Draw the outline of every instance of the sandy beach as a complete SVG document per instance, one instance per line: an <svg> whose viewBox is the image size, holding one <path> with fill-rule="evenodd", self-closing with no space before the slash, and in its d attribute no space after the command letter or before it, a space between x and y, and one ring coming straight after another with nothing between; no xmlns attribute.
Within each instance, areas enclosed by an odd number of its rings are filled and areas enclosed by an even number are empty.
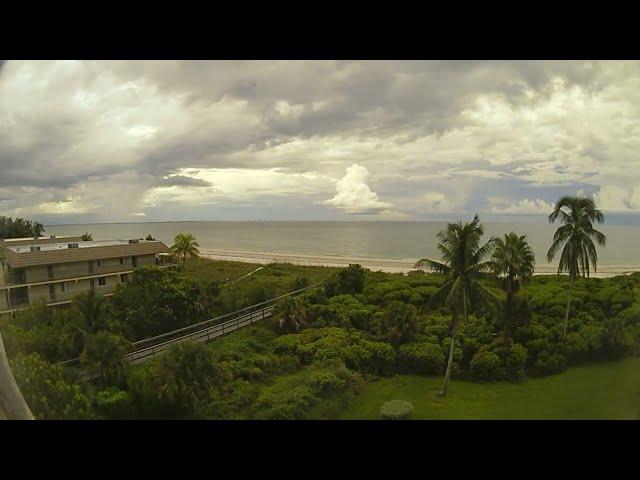
<svg viewBox="0 0 640 480"><path fill-rule="evenodd" d="M414 265L417 259L402 259L355 257L349 257L273 252L260 252L254 251L201 249L201 255L206 258L259 264L280 263L288 263L298 265L338 267L344 267L356 263L373 271L382 271L392 273L406 273L414 269ZM601 278L632 273L640 270L640 265L598 265L598 273L592 273L591 277ZM557 270L557 265L551 264L538 264L536 268L535 275L555 274Z"/></svg>

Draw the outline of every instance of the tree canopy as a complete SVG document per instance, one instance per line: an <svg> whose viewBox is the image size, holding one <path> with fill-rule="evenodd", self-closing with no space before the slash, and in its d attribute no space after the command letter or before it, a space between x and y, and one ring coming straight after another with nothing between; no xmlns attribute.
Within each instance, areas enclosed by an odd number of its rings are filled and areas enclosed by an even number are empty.
<svg viewBox="0 0 640 480"><path fill-rule="evenodd" d="M17 238L40 236L45 230L43 225L37 222L20 218L16 218L14 219L10 217L0 216L0 238L6 239Z"/></svg>

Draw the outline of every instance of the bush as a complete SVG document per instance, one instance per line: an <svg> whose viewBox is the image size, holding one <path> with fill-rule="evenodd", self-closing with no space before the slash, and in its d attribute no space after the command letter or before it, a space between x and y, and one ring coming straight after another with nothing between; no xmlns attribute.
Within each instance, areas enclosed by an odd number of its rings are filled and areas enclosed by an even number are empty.
<svg viewBox="0 0 640 480"><path fill-rule="evenodd" d="M382 342L377 342L360 339L345 349L344 359L347 367L366 373L371 373L381 375L390 375L394 373L396 356L394 349L388 343Z"/></svg>
<svg viewBox="0 0 640 480"><path fill-rule="evenodd" d="M34 416L38 419L87 419L95 416L91 411L90 400L80 384L59 366L50 364L36 354L25 355L19 354L10 361L11 368L20 389Z"/></svg>
<svg viewBox="0 0 640 480"><path fill-rule="evenodd" d="M385 402L380 409L380 415L382 419L389 420L403 420L408 419L412 416L414 408L410 402L399 400L390 400L392 401Z"/></svg>
<svg viewBox="0 0 640 480"><path fill-rule="evenodd" d="M114 387L110 387L97 393L95 402L97 411L103 416L108 419L118 419L129 418L130 414L130 401L128 393Z"/></svg>
<svg viewBox="0 0 640 480"><path fill-rule="evenodd" d="M348 267L341 270L336 274L329 278L325 284L325 292L328 297L343 294L353 294L360 293L363 291L365 279L365 271L359 264L350 264Z"/></svg>
<svg viewBox="0 0 640 480"><path fill-rule="evenodd" d="M360 390L363 382L355 373L349 370L339 361L327 361L316 363L292 375L279 377L274 384L264 389L260 394L255 404L253 417L259 419L282 420L291 420L332 416L336 412L348 405L353 396Z"/></svg>
<svg viewBox="0 0 640 480"><path fill-rule="evenodd" d="M527 349L518 343L508 342L498 340L489 345L482 347L473 357L470 364L472 377L481 380L512 381L520 381L525 375L525 370L528 354Z"/></svg>
<svg viewBox="0 0 640 480"><path fill-rule="evenodd" d="M537 359L529 372L535 376L540 376L560 373L565 370L567 365L566 358L564 355L557 353L551 353L544 351L539 354Z"/></svg>
<svg viewBox="0 0 640 480"><path fill-rule="evenodd" d="M378 317L378 324L380 332L390 343L396 346L413 340L418 333L417 309L413 305L394 300L385 307Z"/></svg>
<svg viewBox="0 0 640 480"><path fill-rule="evenodd" d="M308 329L299 334L284 335L273 341L274 352L281 354L292 354L298 356L302 363L307 364L320 360L330 359L343 361L348 368L366 373L385 375L393 374L395 367L395 352L392 346L385 342L378 342L366 339L358 332L350 332L342 328L331 327L318 329Z"/></svg>
<svg viewBox="0 0 640 480"><path fill-rule="evenodd" d="M399 350L398 360L399 366L404 372L423 374L441 374L444 367L445 361L445 354L440 344L423 342L424 343L409 343L401 346Z"/></svg>
<svg viewBox="0 0 640 480"><path fill-rule="evenodd" d="M496 353L484 350L476 353L471 361L470 368L471 366L471 375L478 380L495 380L500 377L503 366L501 359Z"/></svg>

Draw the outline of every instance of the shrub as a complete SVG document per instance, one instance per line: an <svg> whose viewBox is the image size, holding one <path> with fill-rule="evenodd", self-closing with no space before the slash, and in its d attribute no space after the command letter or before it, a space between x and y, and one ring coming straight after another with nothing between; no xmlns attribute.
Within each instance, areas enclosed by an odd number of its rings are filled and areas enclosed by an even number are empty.
<svg viewBox="0 0 640 480"><path fill-rule="evenodd" d="M391 400L383 404L380 409L380 415L382 419L389 420L403 420L408 419L412 416L414 408L410 402L399 400Z"/></svg>
<svg viewBox="0 0 640 480"><path fill-rule="evenodd" d="M498 353L501 357L504 365L504 375L502 379L509 381L520 381L525 375L525 369L528 356L528 352L525 347L517 343L510 343L503 345L498 349Z"/></svg>
<svg viewBox="0 0 640 480"><path fill-rule="evenodd" d="M544 351L539 354L537 359L529 372L535 376L540 376L560 373L566 369L566 359L564 355L557 353L551 353Z"/></svg>
<svg viewBox="0 0 640 480"><path fill-rule="evenodd" d="M253 417L258 419L289 420L324 417L333 413L336 407L345 407L362 386L362 380L338 361L317 362L292 375L279 377L274 384L264 389L260 394L255 404Z"/></svg>
<svg viewBox="0 0 640 480"><path fill-rule="evenodd" d="M101 391L96 394L96 408L99 413L108 419L117 419L128 418L130 415L130 400L127 392L114 387L110 387Z"/></svg>
<svg viewBox="0 0 640 480"><path fill-rule="evenodd" d="M377 342L361 339L345 349L344 359L347 367L366 373L370 373L382 375L390 375L394 373L396 356L394 349L388 343L382 342Z"/></svg>
<svg viewBox="0 0 640 480"><path fill-rule="evenodd" d="M391 345L385 342L378 342L366 339L358 332L350 332L342 328L331 327L318 329L308 329L299 334L282 335L273 342L275 352L281 354L293 354L299 357L301 363L308 364L320 360L330 359L343 361L348 368L366 373L385 375L392 374L395 369L395 352Z"/></svg>
<svg viewBox="0 0 640 480"><path fill-rule="evenodd" d="M418 332L417 309L413 305L394 300L385 307L378 317L378 324L380 332L388 341L394 345L399 345L411 341L417 336Z"/></svg>
<svg viewBox="0 0 640 480"><path fill-rule="evenodd" d="M503 364L499 356L493 352L484 350L486 351L480 351L474 355L470 365L471 369L471 375L475 378L481 380L494 380L500 378L502 375Z"/></svg>
<svg viewBox="0 0 640 480"><path fill-rule="evenodd" d="M401 346L399 350L398 362L400 367L403 371L422 374L441 374L445 363L445 354L441 346L436 343L431 343L423 342L421 343L409 343Z"/></svg>
<svg viewBox="0 0 640 480"><path fill-rule="evenodd" d="M325 284L325 292L328 297L343 294L353 294L360 293L363 291L365 279L365 271L359 264L350 264L348 267L341 270L336 274L329 278Z"/></svg>
<svg viewBox="0 0 640 480"><path fill-rule="evenodd" d="M310 283L308 278L303 276L297 276L292 283L291 287L291 291L295 291L300 290L308 286L309 286Z"/></svg>
<svg viewBox="0 0 640 480"><path fill-rule="evenodd" d="M93 417L89 398L80 385L59 366L48 363L36 354L25 355L19 354L10 361L13 374L26 402L37 419L85 419Z"/></svg>

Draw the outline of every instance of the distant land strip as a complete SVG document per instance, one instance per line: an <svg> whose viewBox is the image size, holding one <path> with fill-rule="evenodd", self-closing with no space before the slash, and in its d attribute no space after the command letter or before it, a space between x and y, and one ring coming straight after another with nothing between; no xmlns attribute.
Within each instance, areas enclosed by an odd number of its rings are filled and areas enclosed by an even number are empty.
<svg viewBox="0 0 640 480"><path fill-rule="evenodd" d="M373 271L382 271L390 273L406 273L414 269L414 265L418 258L412 259L401 259L358 257L348 257L291 253L271 252L263 252L236 250L200 249L201 255L206 258L259 264L280 263L287 263L298 265L337 267L343 267L356 263ZM611 277L640 271L640 265L604 265L598 265L598 273L591 273L591 277L600 278ZM536 264L535 275L555 274L557 270L557 264Z"/></svg>

